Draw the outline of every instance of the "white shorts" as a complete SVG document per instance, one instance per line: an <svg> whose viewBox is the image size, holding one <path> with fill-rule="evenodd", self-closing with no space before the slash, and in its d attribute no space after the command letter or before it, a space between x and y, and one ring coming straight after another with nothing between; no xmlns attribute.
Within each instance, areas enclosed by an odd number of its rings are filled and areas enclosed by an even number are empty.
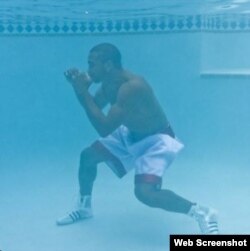
<svg viewBox="0 0 250 251"><path fill-rule="evenodd" d="M136 142L132 141L128 128L122 125L118 128L111 134L106 137L98 139L98 142L107 149L110 154L110 158L106 162L109 167L113 170L118 177L122 177L131 170L135 168L135 175L139 177L141 175L149 177L157 177L161 178L166 170L172 162L177 154L184 146L178 139L172 137L167 134L163 134L161 133L148 136Z"/></svg>

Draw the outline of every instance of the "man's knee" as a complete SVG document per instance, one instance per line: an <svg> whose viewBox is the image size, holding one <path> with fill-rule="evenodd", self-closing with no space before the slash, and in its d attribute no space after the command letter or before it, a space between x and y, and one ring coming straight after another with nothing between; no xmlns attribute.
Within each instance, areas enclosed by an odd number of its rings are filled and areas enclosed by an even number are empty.
<svg viewBox="0 0 250 251"><path fill-rule="evenodd" d="M96 154L93 148L92 147L88 147L86 148L81 152L80 157L80 165L83 166L88 166L97 164L98 160L97 162Z"/></svg>
<svg viewBox="0 0 250 251"><path fill-rule="evenodd" d="M80 163L78 173L79 179L82 180L90 179L91 180L95 179L97 170L97 162L95 156L95 154L93 154L93 150L89 147L83 150L80 155Z"/></svg>
<svg viewBox="0 0 250 251"><path fill-rule="evenodd" d="M134 189L135 197L141 202L146 205L150 207L157 207L156 199L155 197L155 193L157 193L157 191L155 187L155 185L149 184L137 184Z"/></svg>

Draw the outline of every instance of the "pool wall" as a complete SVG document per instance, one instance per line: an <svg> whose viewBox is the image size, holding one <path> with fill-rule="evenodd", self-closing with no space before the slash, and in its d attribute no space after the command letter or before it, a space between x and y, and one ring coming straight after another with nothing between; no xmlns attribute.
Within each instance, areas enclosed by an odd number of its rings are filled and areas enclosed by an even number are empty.
<svg viewBox="0 0 250 251"><path fill-rule="evenodd" d="M248 74L229 75L234 67L228 67L236 61L240 62L242 58L242 50L249 52L248 48L238 48L238 55L234 44L235 38L249 42L250 33L222 33L180 32L178 33L144 34L134 34L78 36L4 36L0 37L1 72L0 101L1 121L0 125L1 137L0 143L1 153L1 162L5 163L18 158L50 157L77 153L97 137L75 97L71 88L64 78L63 73L65 69L74 66L86 69L86 59L90 48L99 42L111 42L118 46L122 52L124 67L140 75L144 76L153 87L157 96L162 104L177 135L187 146L182 156L186 158L208 161L228 160L244 163L248 162L248 158L250 134L249 130L250 120L250 104L249 79ZM217 40L228 45L221 56L215 49L212 59L205 53L207 48L212 51L210 41L216 46ZM226 65L228 69L224 75L218 75L212 63L220 60L227 53ZM230 59L230 47L234 52Z"/></svg>

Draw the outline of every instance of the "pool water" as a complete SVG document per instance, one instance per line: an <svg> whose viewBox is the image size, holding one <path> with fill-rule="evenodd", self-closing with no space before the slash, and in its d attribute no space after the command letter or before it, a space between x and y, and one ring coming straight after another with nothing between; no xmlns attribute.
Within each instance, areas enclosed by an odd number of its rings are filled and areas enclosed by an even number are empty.
<svg viewBox="0 0 250 251"><path fill-rule="evenodd" d="M169 234L198 234L198 227L193 220L183 215L172 214L156 209L149 208L139 203L133 195L133 171L120 181L105 164L100 165L93 197L94 219L61 228L55 225L56 219L71 209L78 191L77 175L80 152L98 137L77 101L71 88L64 78L63 72L70 67L75 66L83 70L87 69L87 56L90 49L95 45L102 42L114 43L122 53L124 67L146 78L152 87L177 135L185 143L185 148L165 174L163 185L191 200L216 208L219 212L221 233L230 234L246 234L250 232L249 200L250 190L249 181L250 101L249 82L250 72L249 47L248 42L250 38L249 28L248 1L234 1L206 1L206 5L221 6L238 5L235 15L230 7L207 16L203 13L193 13L181 6L185 1L165 1L171 12L160 11L160 7L147 1L145 11L140 12L143 8L137 5L133 8L139 12L131 12L126 16L126 10L118 12L118 8L123 9L122 5L113 6L111 23L116 25L120 13L122 29L114 28L110 31L91 30L91 22L96 28L99 23L107 24L105 16L108 12L108 5L100 7L101 1L85 1L78 7L78 1L63 1L59 4L54 1L25 1L23 6L4 1L0 19L0 53L1 57L0 110L1 117L0 128L0 196L1 200L0 215L0 250L39 251L89 250L98 251L115 250L158 251L169 250ZM97 12L101 10L100 19L83 20L74 9L91 12L92 7ZM86 30L64 31L63 25L71 27L73 22L86 23ZM125 23L139 21L140 30L131 24L129 31L125 29ZM37 22L44 30L46 25L50 28L49 32L34 29ZM125 9L133 10L132 1L126 1ZM58 14L52 16L54 8L62 10L63 15ZM59 31L53 30L57 18ZM159 26L164 17L165 29ZM37 15L33 6L40 6ZM148 24L148 28L143 29L143 22ZM33 27L31 31L26 30L27 25ZM7 30L10 23L15 28ZM191 1L196 4L201 1ZM154 21L157 26L154 30ZM182 21L184 26L179 25Z"/></svg>

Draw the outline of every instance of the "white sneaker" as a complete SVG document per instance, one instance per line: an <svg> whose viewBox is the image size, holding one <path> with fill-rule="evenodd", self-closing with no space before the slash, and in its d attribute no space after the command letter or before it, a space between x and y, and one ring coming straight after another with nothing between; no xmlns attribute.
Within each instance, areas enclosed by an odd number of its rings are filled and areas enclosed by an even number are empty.
<svg viewBox="0 0 250 251"><path fill-rule="evenodd" d="M93 214L91 206L91 196L86 196L82 197L78 197L80 198L78 199L76 209L71 211L64 216L60 218L56 221L57 225L66 225L81 221L82 220L87 219L93 217Z"/></svg>
<svg viewBox="0 0 250 251"><path fill-rule="evenodd" d="M195 206L192 206L188 214L189 215L195 219L198 223L202 234L219 234L218 221L217 215L217 211L211 208L209 208L197 205L193 205Z"/></svg>

